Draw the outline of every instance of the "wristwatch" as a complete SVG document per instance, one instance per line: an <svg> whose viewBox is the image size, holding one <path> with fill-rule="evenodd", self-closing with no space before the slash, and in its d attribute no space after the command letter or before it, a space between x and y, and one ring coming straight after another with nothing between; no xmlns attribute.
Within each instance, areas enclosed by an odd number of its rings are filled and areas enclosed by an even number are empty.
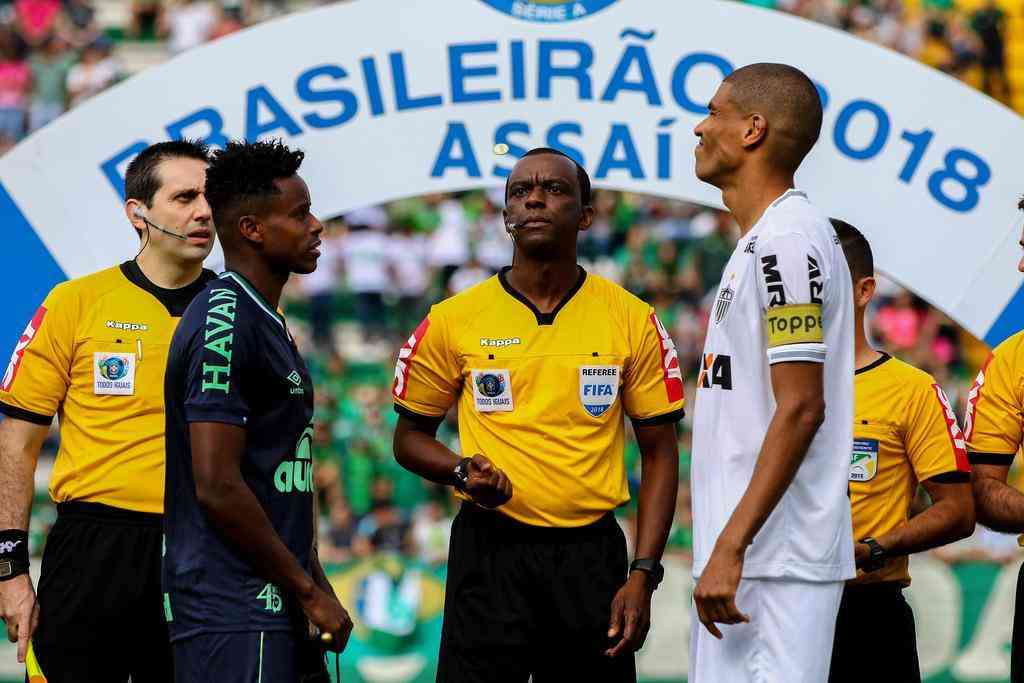
<svg viewBox="0 0 1024 683"><path fill-rule="evenodd" d="M652 590L657 588L664 576L664 568L659 560L651 559L635 559L631 564L629 568L630 574L634 571L640 571L646 573L651 583Z"/></svg>
<svg viewBox="0 0 1024 683"><path fill-rule="evenodd" d="M466 486L469 476L469 470L468 468L471 458L465 457L460 460L453 470L453 485L459 492L465 492Z"/></svg>
<svg viewBox="0 0 1024 683"><path fill-rule="evenodd" d="M873 572L882 568L885 564L887 554L885 549L872 537L867 537L858 541L868 546L870 551L868 559L864 562L860 568L867 573Z"/></svg>

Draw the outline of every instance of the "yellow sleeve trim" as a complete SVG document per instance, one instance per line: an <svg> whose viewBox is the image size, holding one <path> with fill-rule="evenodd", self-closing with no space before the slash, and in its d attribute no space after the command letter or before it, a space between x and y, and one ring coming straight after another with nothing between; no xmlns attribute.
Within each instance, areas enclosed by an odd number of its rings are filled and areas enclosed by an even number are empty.
<svg viewBox="0 0 1024 683"><path fill-rule="evenodd" d="M768 309L765 314L765 324L768 348L784 345L804 343L823 343L822 308L820 304L791 304Z"/></svg>

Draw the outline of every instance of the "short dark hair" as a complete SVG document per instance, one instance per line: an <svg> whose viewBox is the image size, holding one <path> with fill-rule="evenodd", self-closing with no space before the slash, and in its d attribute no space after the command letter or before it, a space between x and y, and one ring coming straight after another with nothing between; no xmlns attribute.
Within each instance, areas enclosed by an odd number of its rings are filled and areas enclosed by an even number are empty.
<svg viewBox="0 0 1024 683"><path fill-rule="evenodd" d="M844 252L854 282L866 277L874 277L874 266L872 249L868 241L858 229L846 222L839 219L831 218L830 221L834 228Z"/></svg>
<svg viewBox="0 0 1024 683"><path fill-rule="evenodd" d="M304 160L304 151L292 150L279 139L254 142L230 141L223 150L214 151L206 176L206 195L218 233L237 222L238 216L257 210L255 203L280 193L273 181L294 176Z"/></svg>
<svg viewBox="0 0 1024 683"><path fill-rule="evenodd" d="M1022 197L1018 203L1018 209L1024 211L1024 197Z"/></svg>
<svg viewBox="0 0 1024 683"><path fill-rule="evenodd" d="M797 68L785 64L769 63L755 63L738 69L725 78L723 82L731 84L730 99L743 113L751 113L758 110L768 118L769 124L768 141L773 157L789 171L795 172L818 139L821 131L823 115L821 97L813 81Z"/></svg>
<svg viewBox="0 0 1024 683"><path fill-rule="evenodd" d="M209 163L210 155L208 146L203 141L186 139L156 143L143 150L130 162L125 175L125 198L142 202L147 208L151 207L156 193L163 184L157 170L162 161L174 158L189 158Z"/></svg>
<svg viewBox="0 0 1024 683"><path fill-rule="evenodd" d="M551 154L563 157L571 161L575 166L578 184L580 189L581 203L584 207L592 203L592 191L590 178L588 173L577 161L567 154L554 148L546 147L538 147L530 150L524 154L521 158L544 154ZM506 179L505 188L505 196L506 202L508 197L509 181L511 177L511 172Z"/></svg>

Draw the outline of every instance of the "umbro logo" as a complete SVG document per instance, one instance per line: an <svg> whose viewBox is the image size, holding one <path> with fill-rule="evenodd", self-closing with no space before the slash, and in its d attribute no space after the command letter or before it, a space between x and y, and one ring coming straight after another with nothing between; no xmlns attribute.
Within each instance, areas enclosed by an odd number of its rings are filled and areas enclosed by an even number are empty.
<svg viewBox="0 0 1024 683"><path fill-rule="evenodd" d="M302 387L302 378L297 371L294 370L285 378L296 386L290 389L290 393L294 395L304 394L304 390Z"/></svg>

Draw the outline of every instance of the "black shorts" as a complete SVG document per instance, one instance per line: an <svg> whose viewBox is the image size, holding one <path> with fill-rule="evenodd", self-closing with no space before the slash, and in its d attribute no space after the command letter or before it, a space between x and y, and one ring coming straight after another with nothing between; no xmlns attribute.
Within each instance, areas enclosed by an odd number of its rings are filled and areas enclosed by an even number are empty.
<svg viewBox="0 0 1024 683"><path fill-rule="evenodd" d="M323 654L317 645L288 631L269 631L265 632L238 632L201 634L172 643L175 668L174 683L325 683L330 683Z"/></svg>
<svg viewBox="0 0 1024 683"><path fill-rule="evenodd" d="M162 516L114 508L96 503L72 502L58 504L58 518L47 538L43 556L38 591L40 618L32 643L39 664L49 683L124 683L131 677L132 683L166 683L172 680L170 646L163 608L161 581Z"/></svg>
<svg viewBox="0 0 1024 683"><path fill-rule="evenodd" d="M850 584L845 587L837 618L829 683L863 683L866 677L865 662L869 660L878 666L877 676L886 681L898 681L902 683L920 683L921 679L917 649L914 615L902 592L902 586L894 582L882 582L873 584Z"/></svg>
<svg viewBox="0 0 1024 683"><path fill-rule="evenodd" d="M1011 683L1024 683L1024 564L1019 571L1017 583L1011 646L1011 670L1010 679Z"/></svg>
<svg viewBox="0 0 1024 683"><path fill-rule="evenodd" d="M437 681L444 683L525 683L531 676L534 683L585 681L592 683L633 683L636 679L634 657L631 651L611 660L602 653L615 643L607 637L612 599L627 577L627 553L624 535L611 512L596 523L580 528L543 528L522 524L500 513L465 503L454 521L452 530Z"/></svg>

